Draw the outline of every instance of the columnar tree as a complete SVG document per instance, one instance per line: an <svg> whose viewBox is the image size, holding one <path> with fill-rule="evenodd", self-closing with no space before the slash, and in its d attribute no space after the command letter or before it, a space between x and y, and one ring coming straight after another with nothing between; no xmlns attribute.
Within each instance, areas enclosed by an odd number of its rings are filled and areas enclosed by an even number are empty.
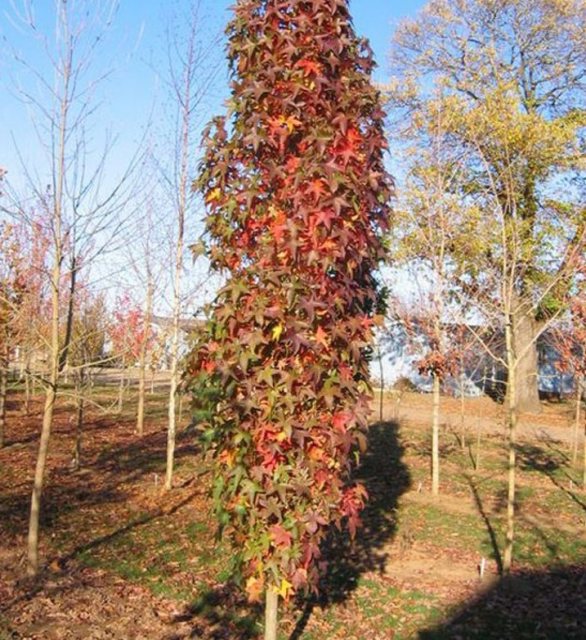
<svg viewBox="0 0 586 640"><path fill-rule="evenodd" d="M381 237L387 231L391 185L384 167L383 113L378 93L369 79L374 65L369 44L355 35L346 0L298 1L240 0L227 30L232 81L228 115L214 119L205 136L205 151L198 184L210 212L206 220L212 266L229 277L213 305L208 332L193 352L189 365L191 383L214 455L216 508L221 524L229 527L240 553L248 593L253 599L267 593L267 637L274 638L276 598L317 584L321 543L331 523L355 531L366 494L362 487L348 483L352 452L367 423L371 401L368 360L378 300L375 270L385 254Z"/></svg>

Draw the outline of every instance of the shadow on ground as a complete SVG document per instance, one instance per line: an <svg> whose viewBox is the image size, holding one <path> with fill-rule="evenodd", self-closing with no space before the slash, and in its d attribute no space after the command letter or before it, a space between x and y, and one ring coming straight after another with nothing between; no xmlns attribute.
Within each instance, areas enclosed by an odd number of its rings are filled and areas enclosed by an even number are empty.
<svg viewBox="0 0 586 640"><path fill-rule="evenodd" d="M534 571L520 572L504 579L494 587L476 600L466 604L448 621L432 629L425 630L419 634L420 640L446 640L450 639L483 640L576 640L586 638L586 565L582 566L566 567L540 572Z"/></svg>
<svg viewBox="0 0 586 640"><path fill-rule="evenodd" d="M371 425L368 436L368 447L354 478L365 486L370 497L362 516L363 526L359 531L354 542L350 541L346 531L341 535L334 534L325 552L329 565L329 570L321 586L323 595L319 604L339 603L346 599L355 588L359 578L363 573L374 571L383 572L388 558L387 546L393 540L397 527L397 510L399 498L411 487L411 480L409 472L403 461L404 449L400 442L398 424L394 422L385 422Z"/></svg>
<svg viewBox="0 0 586 640"><path fill-rule="evenodd" d="M181 614L174 618L174 623L190 622L191 628L190 637L208 640L255 640L259 637L258 625L263 613L262 605L251 605L238 587L231 583L227 583L218 587L207 590Z"/></svg>
<svg viewBox="0 0 586 640"><path fill-rule="evenodd" d="M538 472L549 478L552 483L579 507L586 511L586 501L574 487L579 487L580 483L577 478L573 478L571 472L567 470L572 464L569 455L555 446L561 444L553 441L546 441L546 447L527 444L518 446L519 469Z"/></svg>
<svg viewBox="0 0 586 640"><path fill-rule="evenodd" d="M140 438L132 434L130 427L126 439L99 450L100 443L93 443L92 450L87 452L82 472L75 472L65 466L52 468L47 473L41 516L41 526L46 535L59 527L64 517L82 507L86 508L103 504L127 503L128 492L133 485L145 478L151 480L156 476L162 481L165 465L167 440L166 431L151 432ZM12 535L25 532L29 514L30 500L30 483L23 483L0 495L0 533ZM183 432L178 437L175 459L193 458L199 450L192 437ZM108 439L107 428L114 435L115 428L111 423L98 426L97 430L105 429L104 442Z"/></svg>

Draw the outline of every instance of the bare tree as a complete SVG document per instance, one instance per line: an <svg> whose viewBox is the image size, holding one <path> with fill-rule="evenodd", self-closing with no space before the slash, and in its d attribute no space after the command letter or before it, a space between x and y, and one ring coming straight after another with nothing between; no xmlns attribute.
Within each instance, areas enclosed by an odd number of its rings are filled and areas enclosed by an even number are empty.
<svg viewBox="0 0 586 640"><path fill-rule="evenodd" d="M108 0L97 5L86 0L72 1L54 0L55 32L51 35L45 33L37 21L32 0L23 0L19 10L14 3L13 23L39 45L44 54L43 60L50 65L50 72L30 62L14 49L9 50L10 58L34 81L19 87L19 96L28 107L39 145L39 157L46 159L45 166L29 166L20 148L16 145L21 158L24 181L35 205L42 208L51 241L47 279L50 291L50 313L48 345L48 369L44 378L45 398L42 427L31 501L28 542L28 574L35 575L39 567L39 519L46 464L55 404L59 392L60 373L68 361L73 332L75 301L81 271L100 256L116 247L115 238L121 240L134 163L130 162L127 170L112 183L105 173L113 141L106 135L102 153L96 158L89 148L87 136L96 113L95 94L97 87L110 73L97 71L95 60L104 56L104 36L114 19L118 6L118 0ZM13 196L12 213L16 207L20 216L27 217L27 198Z"/></svg>
<svg viewBox="0 0 586 640"><path fill-rule="evenodd" d="M399 191L394 216L395 232L394 263L408 272L410 282L420 290L417 300L418 311L413 318L398 317L412 343L420 342L421 356L417 364L420 372L431 376L433 403L431 424L432 446L431 478L433 495L439 494L440 478L440 457L439 453L442 383L455 370L454 353L445 330L449 320L455 316L450 301L458 281L458 253L465 251L465 238L468 228L466 217L468 212L456 194L458 177L466 157L453 158L449 142L450 114L438 100L425 105L405 124L395 130L402 143L403 166L407 167L404 183ZM395 305L391 308L405 311L405 305Z"/></svg>
<svg viewBox="0 0 586 640"><path fill-rule="evenodd" d="M158 242L157 234L163 223L161 214L164 210L158 203L156 190L149 189L148 194L142 207L145 213L136 231L136 241L128 249L128 253L134 290L139 290L142 301L142 323L138 359L138 397L136 421L136 431L141 437L144 432L147 366L154 347L156 336L153 326L154 304L160 292L160 282L164 280L164 272L168 265ZM146 183L156 184L156 175L151 170L154 166L151 155L145 166Z"/></svg>
<svg viewBox="0 0 586 640"><path fill-rule="evenodd" d="M524 366L528 350L535 350L537 342L543 334L559 317L566 305L559 304L542 320L539 328L529 343L523 334L526 317L538 306L542 305L554 294L559 295L560 288L566 291L566 283L575 279L586 242L585 230L567 247L557 269L546 279L542 279L539 297L533 289L521 295L518 286L519 270L523 268L526 254L525 227L522 218L511 214L514 193L503 203L503 183L513 190L516 186L501 174L474 203L481 212L489 210L492 222L487 222L488 217L483 217L483 225L476 228L475 241L480 247L498 247L498 259L483 252L470 252L477 262L475 268L483 275L472 282L463 278L462 289L469 297L483 321L484 328L481 332L470 327L471 332L494 361L505 369L507 383L506 416L508 439L508 479L506 537L502 569L508 574L512 565L515 534L517 426L520 414L517 369ZM481 127L477 132L477 150L479 158L489 163L483 154L484 138ZM504 340L504 350L500 347Z"/></svg>
<svg viewBox="0 0 586 640"><path fill-rule="evenodd" d="M212 65L219 40L208 30L206 35L202 3L196 0L189 5L188 14L175 19L179 22L174 29L169 31L167 39L167 80L175 113L175 127L173 135L173 158L170 170L162 169L174 216L173 239L172 292L171 308L172 322L169 356L170 364L170 385L168 409L168 433L165 487L168 491L172 488L177 424L177 393L179 381L180 341L182 307L186 298L183 282L186 242L186 218L194 212L195 197L192 188L194 173L194 162L197 158L194 140L196 132L203 122L203 109L218 68Z"/></svg>

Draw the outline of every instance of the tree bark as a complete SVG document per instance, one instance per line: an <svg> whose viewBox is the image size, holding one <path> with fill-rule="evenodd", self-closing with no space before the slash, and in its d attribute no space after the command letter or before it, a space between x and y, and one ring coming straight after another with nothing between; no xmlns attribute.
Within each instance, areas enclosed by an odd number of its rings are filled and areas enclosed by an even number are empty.
<svg viewBox="0 0 586 640"><path fill-rule="evenodd" d="M382 424L384 415L384 388L385 384L384 379L384 373L383 358L381 350L378 344L378 359L379 363L380 385L380 390L379 413L379 419Z"/></svg>
<svg viewBox="0 0 586 640"><path fill-rule="evenodd" d="M78 470L81 466L82 444L85 407L84 396L86 385L86 378L83 366L76 375L76 405L76 422L75 445L73 459L73 469Z"/></svg>
<svg viewBox="0 0 586 640"><path fill-rule="evenodd" d="M265 619L265 629L264 640L277 640L278 620L278 594L273 589L269 588L266 592Z"/></svg>
<svg viewBox="0 0 586 640"><path fill-rule="evenodd" d="M515 369L517 362L514 338L514 330L510 319L506 327L506 339L507 361L509 373L508 386L507 416L508 420L508 484L507 505L506 536L505 549L503 559L503 573L509 574L512 566L515 524L516 490L516 442L517 420L517 391L516 384L518 378Z"/></svg>
<svg viewBox="0 0 586 640"><path fill-rule="evenodd" d="M168 420L167 451L166 469L165 490L171 490L174 470L174 456L176 441L176 406L177 384L178 371L177 368L177 359L173 358L171 377L171 383L169 395L168 410Z"/></svg>
<svg viewBox="0 0 586 640"><path fill-rule="evenodd" d="M439 495L439 467L440 463L439 458L439 429L441 381L439 375L433 375L433 407L432 430L432 495Z"/></svg>
<svg viewBox="0 0 586 640"><path fill-rule="evenodd" d="M77 271L77 259L75 253L72 253L69 278L69 286L67 310L65 335L59 361L59 372L62 372L67 364L68 359L69 349L71 342L73 328L74 310L74 305L76 289Z"/></svg>
<svg viewBox="0 0 586 640"><path fill-rule="evenodd" d="M584 427L584 432L583 449L584 447L583 456L583 476L582 480L584 490L586 490L586 421Z"/></svg>
<svg viewBox="0 0 586 640"><path fill-rule="evenodd" d="M39 542L40 513L45 471L50 439L54 409L58 391L60 347L59 336L59 285L61 270L60 244L58 240L54 260L51 285L52 293L51 344L49 378L46 390L42 427L32 492L27 545L27 572L29 576L35 576L39 568L39 556L38 552Z"/></svg>
<svg viewBox="0 0 586 640"><path fill-rule="evenodd" d="M575 466L578 456L581 415L581 378L576 373L575 377L576 385L575 412L574 425L572 439L572 462Z"/></svg>
<svg viewBox="0 0 586 640"><path fill-rule="evenodd" d="M538 389L538 377L537 324L531 313L523 310L518 310L515 314L515 333L514 338L517 357L514 386L516 390L516 411L523 413L541 413L541 407ZM509 385L509 393L511 388Z"/></svg>
<svg viewBox="0 0 586 640"><path fill-rule="evenodd" d="M466 402L465 391L465 381L464 364L461 359L460 364L460 377L459 375L460 383L460 428L461 448L462 452L465 452L467 443L466 416L465 406Z"/></svg>
<svg viewBox="0 0 586 640"><path fill-rule="evenodd" d="M121 369L118 396L118 403L117 410L118 414L121 414L123 409L123 405L125 386L125 380L124 375L125 369L123 368Z"/></svg>
<svg viewBox="0 0 586 640"><path fill-rule="evenodd" d="M26 416L30 415L31 390L31 384L30 361L30 356L26 356L29 358L29 361L26 368L24 380L25 382L25 394L24 411Z"/></svg>
<svg viewBox="0 0 586 640"><path fill-rule="evenodd" d="M151 328L150 328L152 312L153 287L149 274L148 279L145 306L143 340L141 344L139 358L139 376L138 399L137 418L136 431L140 437L144 434L145 397L146 391L146 359Z"/></svg>

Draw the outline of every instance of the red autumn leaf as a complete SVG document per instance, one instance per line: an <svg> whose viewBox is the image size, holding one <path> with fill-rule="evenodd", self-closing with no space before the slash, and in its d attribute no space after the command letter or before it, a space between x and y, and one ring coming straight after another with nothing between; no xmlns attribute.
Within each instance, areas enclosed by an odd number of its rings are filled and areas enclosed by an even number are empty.
<svg viewBox="0 0 586 640"><path fill-rule="evenodd" d="M303 59L297 62L296 66L304 70L304 76L315 75L319 75L322 70L320 64L312 60Z"/></svg>
<svg viewBox="0 0 586 640"><path fill-rule="evenodd" d="M271 538L274 543L277 547L289 547L291 544L292 538L291 534L287 531L280 525L275 525L270 528L270 532Z"/></svg>
<svg viewBox="0 0 586 640"><path fill-rule="evenodd" d="M317 343L322 345L322 346L326 347L328 346L327 339L327 334L321 326L320 325L317 329L315 336L315 339Z"/></svg>

